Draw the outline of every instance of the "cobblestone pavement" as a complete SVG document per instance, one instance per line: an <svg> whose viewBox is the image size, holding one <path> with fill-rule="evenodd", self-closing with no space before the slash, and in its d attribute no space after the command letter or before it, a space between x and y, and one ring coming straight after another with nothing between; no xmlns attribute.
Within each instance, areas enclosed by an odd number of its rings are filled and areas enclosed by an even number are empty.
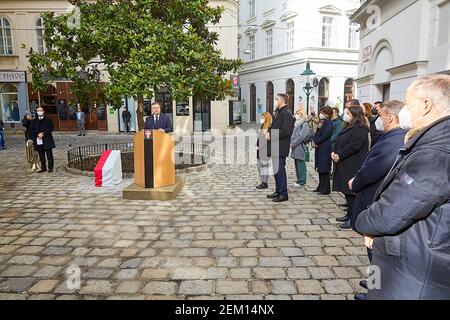
<svg viewBox="0 0 450 320"><path fill-rule="evenodd" d="M122 200L121 190L132 182L129 178L116 187L105 189L94 188L92 178L72 175L63 170L68 144L78 145L132 140L131 136L90 134L80 138L70 134L57 134L56 164L58 168L53 174L27 174L22 136L7 137L7 149L0 152L0 299L312 299L352 299L354 294L360 290L358 283L366 273L367 259L362 237L353 232L339 230L335 218L344 214L335 204L344 201L340 195L318 196L309 191L316 187L317 178L309 164L308 184L306 190L292 190L288 203L274 204L266 198L267 191L256 191L254 187L258 182L256 165L216 165L205 171L187 175L185 186L175 201L167 202ZM68 269L72 265L80 267L81 283L80 289L69 289L67 279L73 278ZM288 176L291 184L294 176L293 162L289 161Z"/></svg>

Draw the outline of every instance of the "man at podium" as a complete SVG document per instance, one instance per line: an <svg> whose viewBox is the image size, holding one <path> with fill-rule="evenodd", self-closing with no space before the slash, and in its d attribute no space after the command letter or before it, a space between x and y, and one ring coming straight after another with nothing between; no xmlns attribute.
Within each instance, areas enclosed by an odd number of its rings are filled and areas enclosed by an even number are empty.
<svg viewBox="0 0 450 320"><path fill-rule="evenodd" d="M147 117L145 124L144 129L152 129L156 130L163 131L166 133L171 132L173 131L171 122L167 115L163 114L161 114L161 108L159 103L157 102L151 104L151 115Z"/></svg>

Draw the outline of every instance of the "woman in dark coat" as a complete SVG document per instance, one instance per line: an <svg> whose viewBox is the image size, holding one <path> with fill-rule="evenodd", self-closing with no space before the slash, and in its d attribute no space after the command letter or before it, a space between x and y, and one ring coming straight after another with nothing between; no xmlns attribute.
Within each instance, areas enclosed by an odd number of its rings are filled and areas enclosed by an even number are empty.
<svg viewBox="0 0 450 320"><path fill-rule="evenodd" d="M315 168L319 174L319 184L317 188L314 192L318 192L319 194L326 195L331 193L330 181L331 169L331 160L330 156L332 149L331 138L333 131L333 122L331 118L333 114L331 107L325 107L320 110L320 114L319 116L320 120L316 134L313 140L313 146L315 149Z"/></svg>
<svg viewBox="0 0 450 320"><path fill-rule="evenodd" d="M333 182L333 190L344 194L348 204L347 215L337 220L345 223L340 226L343 229L351 229L351 217L353 209L353 205L355 200L355 194L349 188L348 182L354 178L357 172L360 168L369 149L369 128L365 117L362 108L358 106L352 106L344 110L344 120L347 124L337 138L331 158L336 164Z"/></svg>

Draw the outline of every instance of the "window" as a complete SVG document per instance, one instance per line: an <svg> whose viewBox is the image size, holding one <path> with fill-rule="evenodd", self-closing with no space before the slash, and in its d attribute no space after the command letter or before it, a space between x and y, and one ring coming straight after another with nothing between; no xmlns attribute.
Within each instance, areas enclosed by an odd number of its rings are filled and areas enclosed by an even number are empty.
<svg viewBox="0 0 450 320"><path fill-rule="evenodd" d="M37 45L37 49L38 53L43 54L45 54L47 50L46 49L44 42L44 37L43 39L44 31L44 25L43 18L41 17L39 17L36 22L36 27Z"/></svg>
<svg viewBox="0 0 450 320"><path fill-rule="evenodd" d="M358 33L359 25L354 23L352 23L350 22L349 30L348 47L348 48L353 49L358 49Z"/></svg>
<svg viewBox="0 0 450 320"><path fill-rule="evenodd" d="M334 42L335 24L336 20L334 16L322 16L322 46L325 47L330 47L334 46Z"/></svg>
<svg viewBox="0 0 450 320"><path fill-rule="evenodd" d="M329 98L329 80L326 78L322 78L319 83L318 100L319 98L319 108L321 108L325 106Z"/></svg>
<svg viewBox="0 0 450 320"><path fill-rule="evenodd" d="M344 90L344 105L349 101L355 97L355 84L354 80L349 78L349 79L346 80Z"/></svg>
<svg viewBox="0 0 450 320"><path fill-rule="evenodd" d="M268 82L266 88L266 111L270 113L271 114L273 113L274 101L274 86L272 82Z"/></svg>
<svg viewBox="0 0 450 320"><path fill-rule="evenodd" d="M288 105L291 112L292 113L294 113L294 109L295 85L294 81L291 79L289 79L286 84L286 93L288 96Z"/></svg>
<svg viewBox="0 0 450 320"><path fill-rule="evenodd" d="M273 29L270 29L266 31L266 56L272 56L273 52Z"/></svg>
<svg viewBox="0 0 450 320"><path fill-rule="evenodd" d="M255 35L250 35L252 36L249 36L250 55L250 60L254 60L255 58Z"/></svg>
<svg viewBox="0 0 450 320"><path fill-rule="evenodd" d="M254 18L256 15L256 0L249 0L249 19Z"/></svg>
<svg viewBox="0 0 450 320"><path fill-rule="evenodd" d="M11 26L9 21L5 18L0 18L0 55L12 55L13 53L12 45Z"/></svg>
<svg viewBox="0 0 450 320"><path fill-rule="evenodd" d="M294 31L295 24L294 26L294 21L291 21L287 23L287 40L286 38L287 46L287 51L289 51L294 49Z"/></svg>
<svg viewBox="0 0 450 320"><path fill-rule="evenodd" d="M21 121L19 112L18 95L17 89L14 85L10 84L6 84L1 88L0 92L1 112L3 115L4 122L17 122Z"/></svg>
<svg viewBox="0 0 450 320"><path fill-rule="evenodd" d="M438 36L437 45L439 46L448 44L450 40L449 23L448 24L449 19L448 18L450 15L450 2L444 2L446 3L442 3L439 7L439 19Z"/></svg>

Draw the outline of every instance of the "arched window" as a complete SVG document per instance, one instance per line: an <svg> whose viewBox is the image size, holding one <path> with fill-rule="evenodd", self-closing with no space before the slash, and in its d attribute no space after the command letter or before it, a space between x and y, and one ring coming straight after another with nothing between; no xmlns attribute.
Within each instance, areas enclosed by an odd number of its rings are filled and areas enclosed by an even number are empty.
<svg viewBox="0 0 450 320"><path fill-rule="evenodd" d="M289 79L286 84L286 93L288 96L288 106L292 113L294 113L294 109L295 91L295 85L293 80L291 79Z"/></svg>
<svg viewBox="0 0 450 320"><path fill-rule="evenodd" d="M266 111L270 113L271 114L273 114L274 100L274 87L272 82L268 82L266 86Z"/></svg>
<svg viewBox="0 0 450 320"><path fill-rule="evenodd" d="M12 84L6 84L0 88L1 118L6 122L19 122L20 120L17 87Z"/></svg>
<svg viewBox="0 0 450 320"><path fill-rule="evenodd" d="M253 84L251 84L250 87L250 120L251 122L255 122L256 120L256 86Z"/></svg>
<svg viewBox="0 0 450 320"><path fill-rule="evenodd" d="M41 54L47 53L46 52L47 50L46 49L43 36L44 36L44 22L42 17L39 17L36 21L36 27L37 51Z"/></svg>
<svg viewBox="0 0 450 320"><path fill-rule="evenodd" d="M10 22L6 18L2 17L0 19L0 55L12 55L13 53L12 43L11 28Z"/></svg>
<svg viewBox="0 0 450 320"><path fill-rule="evenodd" d="M319 104L319 109L325 106L326 105L329 98L329 80L326 78L322 78L319 83L319 90L318 94Z"/></svg>
<svg viewBox="0 0 450 320"><path fill-rule="evenodd" d="M355 96L355 84L354 80L349 78L349 79L346 80L344 88L344 106L346 102L354 98Z"/></svg>

